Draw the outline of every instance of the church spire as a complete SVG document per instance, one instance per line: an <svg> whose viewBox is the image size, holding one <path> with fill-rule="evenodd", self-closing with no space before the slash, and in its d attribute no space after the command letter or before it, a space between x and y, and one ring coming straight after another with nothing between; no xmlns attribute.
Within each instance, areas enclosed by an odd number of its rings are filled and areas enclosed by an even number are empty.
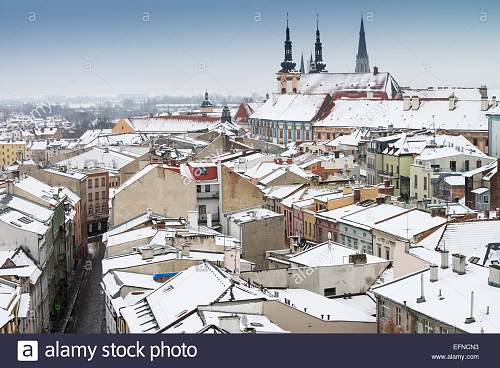
<svg viewBox="0 0 500 368"><path fill-rule="evenodd" d="M369 64L369 60L366 46L365 33L363 19L361 15L361 21L359 35L358 48L358 52L356 58L356 63L355 72L360 73L366 73L370 72Z"/></svg>
<svg viewBox="0 0 500 368"><path fill-rule="evenodd" d="M300 72L301 74L305 74L305 69L304 60L303 51L301 55L300 68Z"/></svg>
<svg viewBox="0 0 500 368"><path fill-rule="evenodd" d="M319 22L319 16L317 12L316 17L316 35L315 50L314 65L315 63L314 72L320 73L318 72L326 72L325 67L326 69L326 65L323 61L322 54L322 44L320 39Z"/></svg>
<svg viewBox="0 0 500 368"><path fill-rule="evenodd" d="M285 52L284 56L284 60L281 64L281 72L289 72L294 70L296 64L293 62L292 53L292 43L290 37L290 32L288 18L288 13L286 13L286 38L284 44Z"/></svg>

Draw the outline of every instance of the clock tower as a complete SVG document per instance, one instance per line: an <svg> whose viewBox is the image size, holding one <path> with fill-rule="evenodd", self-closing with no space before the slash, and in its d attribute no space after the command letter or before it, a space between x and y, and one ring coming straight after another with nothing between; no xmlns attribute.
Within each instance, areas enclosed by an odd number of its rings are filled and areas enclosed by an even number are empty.
<svg viewBox="0 0 500 368"><path fill-rule="evenodd" d="M277 72L278 89L278 93L283 94L294 94L299 93L300 72L294 69L296 65L293 61L292 52L292 43L290 37L290 31L288 21L288 14L287 12L286 21L286 38L284 44L285 52L284 56L284 60L281 64L281 69Z"/></svg>

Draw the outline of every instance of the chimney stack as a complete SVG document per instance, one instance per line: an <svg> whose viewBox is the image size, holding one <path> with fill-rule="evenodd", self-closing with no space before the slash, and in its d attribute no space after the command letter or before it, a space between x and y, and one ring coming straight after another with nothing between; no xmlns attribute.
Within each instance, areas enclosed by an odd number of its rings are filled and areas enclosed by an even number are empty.
<svg viewBox="0 0 500 368"><path fill-rule="evenodd" d="M489 101L487 97L483 98L482 96L481 101L481 111L487 111L489 107Z"/></svg>
<svg viewBox="0 0 500 368"><path fill-rule="evenodd" d="M449 251L445 251L447 250L441 252L441 268L443 269L447 269L449 266Z"/></svg>
<svg viewBox="0 0 500 368"><path fill-rule="evenodd" d="M492 106L492 108L496 108L497 106L497 101L496 96L492 96L491 102Z"/></svg>
<svg viewBox="0 0 500 368"><path fill-rule="evenodd" d="M430 273L430 282L434 282L438 281L438 266L434 264L433 264L429 267Z"/></svg>
<svg viewBox="0 0 500 368"><path fill-rule="evenodd" d="M471 291L470 309L470 316L465 319L465 324L475 323L475 319L473 315L474 299L474 291Z"/></svg>
<svg viewBox="0 0 500 368"><path fill-rule="evenodd" d="M456 100L457 100L455 95L453 94L452 93L449 97L449 111L453 111L455 109L456 105Z"/></svg>
<svg viewBox="0 0 500 368"><path fill-rule="evenodd" d="M418 110L420 106L420 100L419 96L413 96L411 99L411 106L412 110Z"/></svg>
<svg viewBox="0 0 500 368"><path fill-rule="evenodd" d="M186 243L184 244L182 244L182 256L185 257L189 257L190 253L190 244Z"/></svg>
<svg viewBox="0 0 500 368"><path fill-rule="evenodd" d="M140 250L142 257L143 260L152 259L154 256L154 249L149 247L145 247L147 248L141 248Z"/></svg>
<svg viewBox="0 0 500 368"><path fill-rule="evenodd" d="M465 256L460 254L453 254L452 256L452 260L453 272L455 272L461 275L465 274Z"/></svg>
<svg viewBox="0 0 500 368"><path fill-rule="evenodd" d="M421 296L419 298L418 297L416 302L419 303L425 302L424 289L424 277L422 272L421 274Z"/></svg>
<svg viewBox="0 0 500 368"><path fill-rule="evenodd" d="M486 98L486 99L488 98L487 87L485 85L481 85L479 89L479 91L481 99Z"/></svg>
<svg viewBox="0 0 500 368"><path fill-rule="evenodd" d="M239 333L241 332L240 325L240 316L238 315L231 315L229 316L220 316L219 319L219 327L224 330L230 333Z"/></svg>
<svg viewBox="0 0 500 368"><path fill-rule="evenodd" d="M500 265L492 264L491 263L489 267L489 271L488 284L491 286L495 287L500 288Z"/></svg>
<svg viewBox="0 0 500 368"><path fill-rule="evenodd" d="M378 66L374 66L373 69L373 75L378 75L379 71Z"/></svg>
<svg viewBox="0 0 500 368"><path fill-rule="evenodd" d="M405 111L409 111L411 107L411 97L406 95L403 98L403 110Z"/></svg>

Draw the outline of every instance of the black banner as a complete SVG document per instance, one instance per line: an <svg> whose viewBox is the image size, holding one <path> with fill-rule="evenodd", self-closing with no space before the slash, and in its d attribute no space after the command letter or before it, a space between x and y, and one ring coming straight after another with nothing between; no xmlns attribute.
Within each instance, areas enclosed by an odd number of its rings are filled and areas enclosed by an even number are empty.
<svg viewBox="0 0 500 368"><path fill-rule="evenodd" d="M298 334L270 335L243 334L239 335L166 335L90 335L56 334L52 335L0 335L2 358L2 367L124 367L208 367L307 367L312 365L339 366L347 363L352 368L367 364L386 367L416 366L420 365L446 367L466 366L481 367L497 363L499 335L326 335L302 335Z"/></svg>

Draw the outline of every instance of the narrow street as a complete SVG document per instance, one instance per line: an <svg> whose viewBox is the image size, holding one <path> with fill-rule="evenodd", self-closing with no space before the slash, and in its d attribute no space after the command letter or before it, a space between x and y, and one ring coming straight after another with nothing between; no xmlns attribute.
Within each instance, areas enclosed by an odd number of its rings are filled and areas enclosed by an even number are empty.
<svg viewBox="0 0 500 368"><path fill-rule="evenodd" d="M102 266L101 261L104 255L104 247L98 246L93 255L89 255L89 259L92 263L92 269L86 272L78 296L76 300L71 318L66 329L66 333L106 333L105 320L105 314L104 295L100 286L100 282L102 277Z"/></svg>

